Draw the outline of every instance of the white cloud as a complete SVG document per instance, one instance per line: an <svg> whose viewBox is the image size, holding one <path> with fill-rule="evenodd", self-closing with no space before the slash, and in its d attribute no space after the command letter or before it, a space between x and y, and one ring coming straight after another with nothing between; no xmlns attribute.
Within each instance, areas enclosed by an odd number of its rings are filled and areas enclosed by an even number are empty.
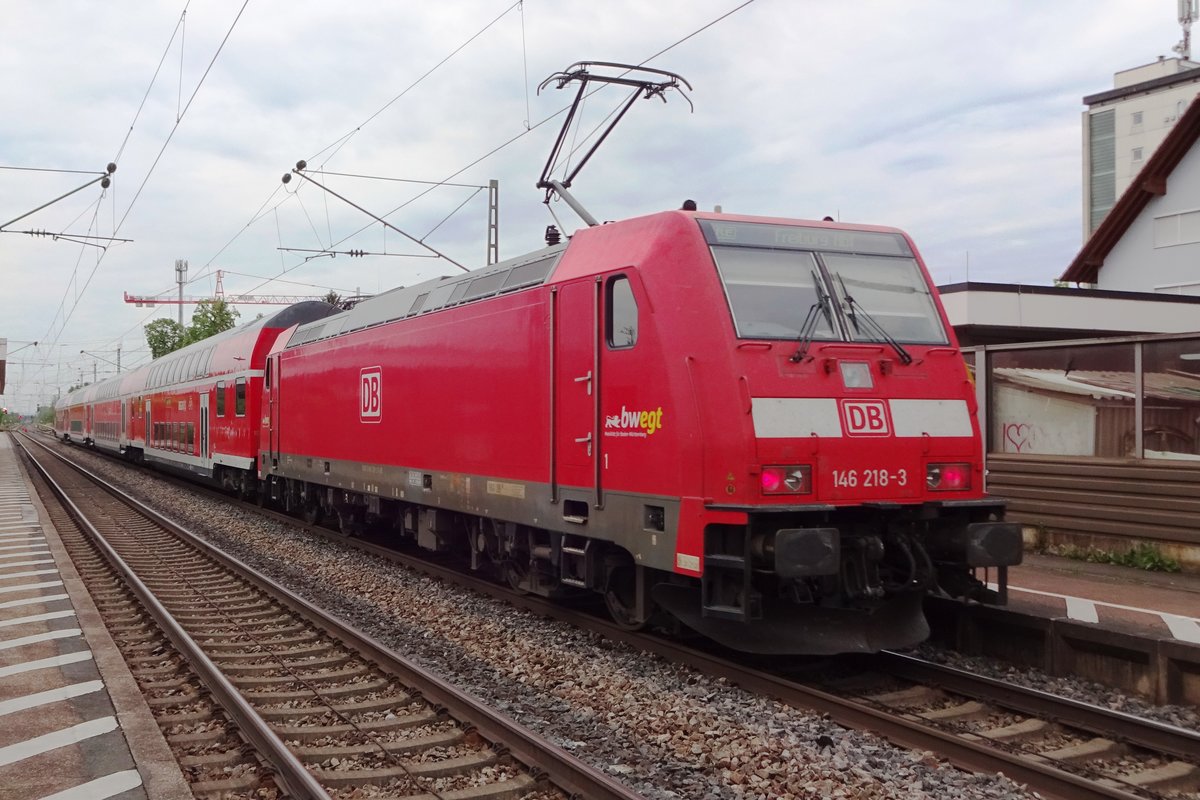
<svg viewBox="0 0 1200 800"><path fill-rule="evenodd" d="M1166 53L1179 36L1172 3L1125 0L1003 3L759 0L652 62L693 82L694 115L678 97L636 106L576 182L576 194L601 218L614 219L678 205L685 196L743 213L818 218L826 214L907 229L939 279L962 279L969 251L972 278L1047 282L1059 273L1079 245L1079 98L1111 87L1111 74ZM127 354L144 347L139 328L151 312L121 303L122 292L149 294L172 289L174 259L188 258L195 276L218 268L327 286L375 291L454 269L427 259L313 259L277 247L323 247L367 225L369 219L309 186L290 196L279 190L261 221L245 227L288 169L350 132L511 4L508 0L457 0L453 3L290 2L251 0L119 233L137 241L109 249L82 295L97 249L10 234L0 236L0 337L57 340L59 348L38 347L48 366L9 368L10 395L49 394L92 365L77 350ZM216 0L188 7L181 72L179 40L162 56L184 4L19 0L5 5L5 46L0 53L0 164L98 170L116 155L161 58L162 68L120 160L115 186L99 205L101 234L121 219L234 18L242 0ZM331 170L427 180L443 179L568 103L572 90L532 93L541 79L579 59L638 62L734 7L735 0L555 4L526 0L523 17L516 9L350 138L327 165ZM455 178L464 184L501 180L501 253L507 257L537 246L549 218L533 185L558 127L550 122ZM83 183L87 176L0 171L0 223ZM463 263L479 264L484 254L484 201L478 196L429 239ZM86 232L100 192L93 186L15 226ZM423 190L419 185L321 178L371 211L386 213ZM443 188L388 217L403 229L422 236L471 192ZM410 245L375 225L337 247L410 252ZM585 121L594 125L619 99L609 89L588 102ZM320 290L274 282L258 291L301 295ZM225 290L248 292L262 281L231 274ZM193 295L212 291L212 275L188 288ZM72 317L64 329L56 312L63 300ZM560 203L563 222L578 224Z"/></svg>

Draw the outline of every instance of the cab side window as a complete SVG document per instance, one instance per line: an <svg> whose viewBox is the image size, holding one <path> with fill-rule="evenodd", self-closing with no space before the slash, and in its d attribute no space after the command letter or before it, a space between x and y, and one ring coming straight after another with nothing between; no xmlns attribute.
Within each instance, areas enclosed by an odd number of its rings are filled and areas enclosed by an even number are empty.
<svg viewBox="0 0 1200 800"><path fill-rule="evenodd" d="M631 348L636 344L639 332L638 307L628 278L624 276L617 276L608 281L606 289L606 340L611 349Z"/></svg>

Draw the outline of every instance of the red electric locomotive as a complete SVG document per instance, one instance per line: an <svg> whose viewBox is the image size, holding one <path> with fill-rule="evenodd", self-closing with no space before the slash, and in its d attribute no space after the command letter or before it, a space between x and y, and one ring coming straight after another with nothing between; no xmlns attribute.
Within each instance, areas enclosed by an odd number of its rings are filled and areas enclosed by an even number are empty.
<svg viewBox="0 0 1200 800"><path fill-rule="evenodd" d="M477 568L494 565L514 587L533 593L600 592L617 621L639 627L661 614L741 651L806 653L865 651L913 644L928 635L920 600L927 590L991 600L972 569L1020 563L1021 532L985 494L974 390L928 275L907 235L887 228L676 211L582 229L568 243L467 274L391 291L278 338L266 364L258 475L276 502L311 516L336 515L345 530L389 529L429 550L459 552Z"/></svg>
<svg viewBox="0 0 1200 800"><path fill-rule="evenodd" d="M337 315L325 304L305 304L162 358L127 385L87 387L59 417L60 434L91 441L97 397L122 404L119 446L156 462L199 473L312 518L335 518L347 534L370 529L493 570L519 590L548 596L598 592L619 624L680 623L718 642L743 651L822 654L907 646L927 637L921 598L930 591L987 601L999 599L974 573L1021 562L1020 526L1003 521L1003 504L985 497L974 389L930 278L908 236L891 228L679 211L599 225L566 190L596 145L561 182L549 178L589 80L633 87L628 104L687 86L673 73L595 61L576 64L542 84L581 84L538 186L562 198L589 223L568 242L469 273L386 292ZM592 75L594 67L620 69L608 77Z"/></svg>

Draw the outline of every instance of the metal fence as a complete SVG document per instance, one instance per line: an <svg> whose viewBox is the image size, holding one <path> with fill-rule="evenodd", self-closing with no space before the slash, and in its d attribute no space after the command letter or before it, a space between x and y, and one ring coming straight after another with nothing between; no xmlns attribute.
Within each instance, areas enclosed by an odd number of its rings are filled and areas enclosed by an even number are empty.
<svg viewBox="0 0 1200 800"><path fill-rule="evenodd" d="M974 367L980 419L988 455L988 490L1009 500L1010 517L1025 523L1051 544L1069 542L1078 546L1110 549L1137 540L1150 540L1186 565L1200 569L1200 334L1144 336L981 347L966 350L967 362Z"/></svg>

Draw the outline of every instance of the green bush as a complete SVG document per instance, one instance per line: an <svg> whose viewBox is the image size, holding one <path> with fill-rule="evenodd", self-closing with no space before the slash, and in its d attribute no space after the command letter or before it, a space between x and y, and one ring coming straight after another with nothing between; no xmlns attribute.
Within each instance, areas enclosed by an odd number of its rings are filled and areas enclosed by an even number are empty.
<svg viewBox="0 0 1200 800"><path fill-rule="evenodd" d="M1135 568L1148 571L1169 572L1179 572L1181 568L1178 561L1162 554L1158 547L1150 543L1142 542L1134 545L1125 551L1110 551L1093 548L1084 548L1068 545L1058 548L1056 554L1067 558L1095 563L1110 564Z"/></svg>

